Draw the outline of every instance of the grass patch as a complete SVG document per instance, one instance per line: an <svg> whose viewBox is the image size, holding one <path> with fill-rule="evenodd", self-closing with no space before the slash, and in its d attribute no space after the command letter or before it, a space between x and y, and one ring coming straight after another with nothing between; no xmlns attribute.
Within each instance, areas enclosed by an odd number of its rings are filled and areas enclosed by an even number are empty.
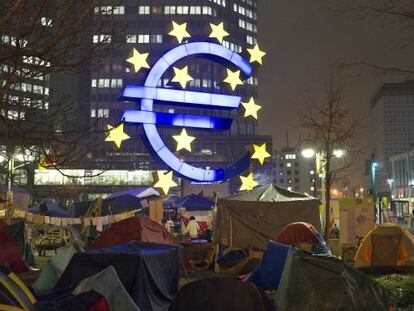
<svg viewBox="0 0 414 311"><path fill-rule="evenodd" d="M378 279L376 280L388 290L391 304L399 308L403 308L405 310L414 310L414 275L390 274L376 278Z"/></svg>

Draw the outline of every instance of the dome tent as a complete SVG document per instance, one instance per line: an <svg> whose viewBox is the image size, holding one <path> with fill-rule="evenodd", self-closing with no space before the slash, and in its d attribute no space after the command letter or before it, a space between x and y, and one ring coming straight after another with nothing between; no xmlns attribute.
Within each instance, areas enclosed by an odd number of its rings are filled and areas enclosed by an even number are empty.
<svg viewBox="0 0 414 311"><path fill-rule="evenodd" d="M355 255L355 268L371 271L393 270L412 271L414 270L414 236L408 229L396 224L389 223L382 225L378 225L365 236Z"/></svg>

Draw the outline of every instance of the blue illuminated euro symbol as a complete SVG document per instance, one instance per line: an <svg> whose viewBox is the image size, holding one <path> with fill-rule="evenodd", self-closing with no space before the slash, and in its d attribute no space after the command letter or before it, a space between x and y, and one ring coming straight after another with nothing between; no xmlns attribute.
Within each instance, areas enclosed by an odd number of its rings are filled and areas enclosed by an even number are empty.
<svg viewBox="0 0 414 311"><path fill-rule="evenodd" d="M145 82L144 86L128 85L122 90L121 100L134 101L141 100L141 110L126 110L122 118L122 122L132 124L142 124L145 134L152 149L159 158L178 175L187 179L199 182L219 182L240 174L250 167L250 158L248 153L237 161L226 167L213 169L205 169L191 165L178 158L164 143L155 125L167 125L181 127L212 129L227 129L231 127L232 119L225 118L154 112L153 108L154 100L177 104L192 105L203 108L238 109L242 97L235 96L161 88L157 86L163 74L176 62L188 56L195 55L202 55L213 56L231 63L242 71L246 77L250 77L253 71L252 67L248 61L235 52L220 45L206 42L182 44L163 55L151 69Z"/></svg>

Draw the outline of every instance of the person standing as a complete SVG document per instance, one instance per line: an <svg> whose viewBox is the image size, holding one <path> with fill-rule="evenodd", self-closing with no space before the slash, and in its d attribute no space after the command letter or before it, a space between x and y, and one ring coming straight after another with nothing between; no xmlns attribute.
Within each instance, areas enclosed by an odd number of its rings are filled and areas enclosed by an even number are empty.
<svg viewBox="0 0 414 311"><path fill-rule="evenodd" d="M193 215L192 217L191 215L190 220L185 229L185 233L187 234L188 233L191 239L196 239L198 238L198 234L199 226Z"/></svg>

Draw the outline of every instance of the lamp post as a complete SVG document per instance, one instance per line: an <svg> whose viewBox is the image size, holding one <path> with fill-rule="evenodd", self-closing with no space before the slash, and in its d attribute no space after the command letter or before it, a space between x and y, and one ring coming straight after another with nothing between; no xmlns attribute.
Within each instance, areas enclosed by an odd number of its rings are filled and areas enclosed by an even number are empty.
<svg viewBox="0 0 414 311"><path fill-rule="evenodd" d="M377 205L376 182L376 170L378 166L378 163L374 161L372 161L371 164L371 172L372 190L373 202L374 214L379 224L381 224L381 216L380 209L379 207L377 212Z"/></svg>
<svg viewBox="0 0 414 311"><path fill-rule="evenodd" d="M330 191L330 185L327 185L327 174L331 174L331 171L327 172L325 164L326 160L326 154L322 151L317 151L312 148L304 148L301 153L303 157L308 158L315 158L316 166L316 171L321 179L321 190L322 212L322 227L325 228L327 223L331 219L326 219L327 211L327 191ZM345 154L345 150L341 149L334 149L332 155L336 158L342 158ZM325 188L329 187L329 190Z"/></svg>

